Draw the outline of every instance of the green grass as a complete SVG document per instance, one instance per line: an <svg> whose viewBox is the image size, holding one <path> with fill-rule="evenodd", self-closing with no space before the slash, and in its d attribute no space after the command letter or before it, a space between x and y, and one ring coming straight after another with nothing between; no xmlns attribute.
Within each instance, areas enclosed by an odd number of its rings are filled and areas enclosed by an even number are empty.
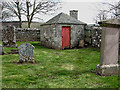
<svg viewBox="0 0 120 90"><path fill-rule="evenodd" d="M0 41L0 45L2 45L2 41Z"/></svg>
<svg viewBox="0 0 120 90"><path fill-rule="evenodd" d="M96 66L99 62L100 51L96 49L92 48L75 49L59 50L50 49L40 46L38 46L39 42L28 42L35 46L35 53L34 51L35 57L35 61L41 64L37 65L26 65L28 64L20 65L14 64L11 62L15 61L19 61L19 57L18 54L14 54L4 55L2 58L2 87L5 88L104 88L117 88L118 86L118 76L111 76L103 77L99 76L94 73L91 73L92 70L95 70ZM8 52L12 49L16 49L14 48L4 48L6 52ZM24 42L17 42L18 46L23 43L26 43Z"/></svg>

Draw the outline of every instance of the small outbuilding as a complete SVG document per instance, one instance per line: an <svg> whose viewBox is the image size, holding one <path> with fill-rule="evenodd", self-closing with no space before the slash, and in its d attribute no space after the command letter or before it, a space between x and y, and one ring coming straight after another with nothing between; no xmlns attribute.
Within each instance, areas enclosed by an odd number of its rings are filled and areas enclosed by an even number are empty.
<svg viewBox="0 0 120 90"><path fill-rule="evenodd" d="M74 48L74 47L78 46L80 40L84 40L84 29L86 24L78 20L77 19L78 15L78 11L77 10L74 10L70 11L70 16L66 14L62 13L59 14L51 19L45 23L41 25L40 37L40 41L41 45L45 46L49 48L60 49L70 48Z"/></svg>

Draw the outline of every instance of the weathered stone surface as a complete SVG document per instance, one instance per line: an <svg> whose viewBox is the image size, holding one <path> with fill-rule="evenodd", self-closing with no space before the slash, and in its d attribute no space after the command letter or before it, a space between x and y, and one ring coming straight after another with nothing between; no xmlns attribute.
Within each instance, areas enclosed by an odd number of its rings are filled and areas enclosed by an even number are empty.
<svg viewBox="0 0 120 90"><path fill-rule="evenodd" d="M3 29L3 45L9 47L17 47L16 41L15 28L16 27L11 26L7 26L7 27Z"/></svg>
<svg viewBox="0 0 120 90"><path fill-rule="evenodd" d="M117 64L115 64L111 65L113 64L107 65L101 65L99 63L96 67L96 69L97 73L101 75L102 76L106 76L119 75L120 71L119 73L119 65Z"/></svg>
<svg viewBox="0 0 120 90"><path fill-rule="evenodd" d="M17 28L15 29L16 35L16 41L40 41L40 29L32 28Z"/></svg>
<svg viewBox="0 0 120 90"><path fill-rule="evenodd" d="M0 23L0 41L2 41L2 27L3 29L1 22Z"/></svg>
<svg viewBox="0 0 120 90"><path fill-rule="evenodd" d="M106 65L113 64L117 64L118 62L118 54L119 42L118 44L119 38L119 29L117 28L113 28L103 27L102 37L102 41L101 46L102 44L101 49L100 64L100 65L104 65L102 64Z"/></svg>
<svg viewBox="0 0 120 90"><path fill-rule="evenodd" d="M72 48L77 47L79 43L79 40L83 40L84 38L84 25L71 25L63 24L65 25L58 24L56 25L45 25L41 27L40 34L40 39L41 45L45 46L49 48L60 49L62 49L62 26L70 26L71 28L70 34L71 38L70 45L71 43L70 48Z"/></svg>
<svg viewBox="0 0 120 90"><path fill-rule="evenodd" d="M34 46L32 44L28 43L23 43L25 44L21 44L18 48L19 56L19 62L29 62L34 63Z"/></svg>
<svg viewBox="0 0 120 90"><path fill-rule="evenodd" d="M118 75L119 68L118 61L118 56L119 40L119 28L115 28L114 26L114 28L110 27L103 27L102 34L101 48L100 57L100 63L98 64L96 68L96 72L101 75L106 75L104 76L111 75Z"/></svg>
<svg viewBox="0 0 120 90"><path fill-rule="evenodd" d="M4 50L2 45L0 45L0 55L3 55L4 54Z"/></svg>
<svg viewBox="0 0 120 90"><path fill-rule="evenodd" d="M101 45L101 36L102 28L101 27L96 25L97 26L93 26L90 25L86 26L85 31L85 35L84 39L85 41L85 45L92 45L94 47L98 47L98 49Z"/></svg>
<svg viewBox="0 0 120 90"><path fill-rule="evenodd" d="M84 40L80 40L79 43L79 47L82 47L80 48L84 47Z"/></svg>
<svg viewBox="0 0 120 90"><path fill-rule="evenodd" d="M76 19L78 19L78 10L71 10L70 12L70 16Z"/></svg>

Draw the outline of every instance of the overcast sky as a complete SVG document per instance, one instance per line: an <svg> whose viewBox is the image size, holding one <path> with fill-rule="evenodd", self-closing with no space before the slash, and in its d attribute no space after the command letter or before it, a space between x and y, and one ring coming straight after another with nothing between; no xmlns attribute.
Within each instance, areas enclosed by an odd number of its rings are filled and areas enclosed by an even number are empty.
<svg viewBox="0 0 120 90"><path fill-rule="evenodd" d="M98 9L96 9L100 7L101 9L100 3L103 2L114 2L112 1L116 2L114 1L118 2L120 0L61 0L63 4L62 5L62 9L58 10L54 15L41 15L41 17L42 17L44 21L46 21L53 17L61 12L65 13L69 15L69 11L72 10L78 10L78 19L83 22L90 24L91 23L95 23L94 19L96 16L98 12Z"/></svg>
<svg viewBox="0 0 120 90"><path fill-rule="evenodd" d="M96 16L98 12L98 9L96 8L100 8L103 6L100 6L100 3L103 2L116 2L120 1L120 0L58 0L62 2L62 8L58 10L55 14L51 15L46 15L42 14L38 16L41 17L45 23L47 21L58 14L62 12L68 14L69 16L69 11L72 10L78 10L78 19L83 22L90 24L91 23L95 23L94 19ZM59 1L57 0L52 0L55 1ZM27 20L25 18L22 19Z"/></svg>
<svg viewBox="0 0 120 90"><path fill-rule="evenodd" d="M87 23L94 23L94 20L93 20L97 13L97 10L95 4L98 4L95 2L63 2L62 7L61 9L57 11L57 13L53 15L51 15L47 16L49 15L42 16L41 14L41 18L42 17L44 21L46 21L53 17L61 12L65 13L69 15L69 11L72 10L78 10L78 18L79 20L84 22Z"/></svg>

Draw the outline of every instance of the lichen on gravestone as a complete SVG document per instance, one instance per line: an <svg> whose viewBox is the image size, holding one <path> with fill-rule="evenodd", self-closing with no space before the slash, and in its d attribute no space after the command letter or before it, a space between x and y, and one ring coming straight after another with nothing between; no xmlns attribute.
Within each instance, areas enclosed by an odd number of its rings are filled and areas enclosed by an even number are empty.
<svg viewBox="0 0 120 90"><path fill-rule="evenodd" d="M4 50L2 45L0 45L0 55L3 55L4 54Z"/></svg>
<svg viewBox="0 0 120 90"><path fill-rule="evenodd" d="M3 31L3 45L9 47L17 47L16 40L15 27L13 26L8 26L4 28Z"/></svg>
<svg viewBox="0 0 120 90"><path fill-rule="evenodd" d="M35 48L32 44L28 43L23 43L25 44L21 44L18 48L19 58L19 62L24 63L22 62L27 62L34 63L34 48Z"/></svg>

